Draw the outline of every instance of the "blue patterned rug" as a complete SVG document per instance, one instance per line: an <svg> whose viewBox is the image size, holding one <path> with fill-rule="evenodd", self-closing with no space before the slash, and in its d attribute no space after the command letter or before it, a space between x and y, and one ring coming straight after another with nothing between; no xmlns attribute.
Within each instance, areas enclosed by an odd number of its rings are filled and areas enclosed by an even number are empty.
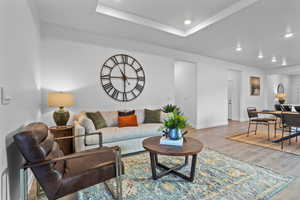
<svg viewBox="0 0 300 200"><path fill-rule="evenodd" d="M206 149L198 155L198 159L195 179L193 183L184 181L180 178L173 175L168 175L155 181L151 179L151 172L149 154L143 153L126 157L122 159L125 164L125 170L126 174L123 178L123 194L125 200L181 200L185 199L194 200L265 200L270 198L283 189L294 179L293 177L285 176L271 170L236 160L217 152ZM111 200L112 198L103 185L101 184L84 190L78 193L78 200ZM182 163L183 159L176 157L171 157L159 156L159 161L169 166ZM179 171L189 173L190 166L187 166Z"/></svg>

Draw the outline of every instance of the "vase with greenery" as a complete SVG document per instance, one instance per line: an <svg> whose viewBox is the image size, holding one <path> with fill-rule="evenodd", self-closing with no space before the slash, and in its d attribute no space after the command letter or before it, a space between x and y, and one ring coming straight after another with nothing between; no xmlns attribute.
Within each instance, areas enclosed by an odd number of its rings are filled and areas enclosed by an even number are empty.
<svg viewBox="0 0 300 200"><path fill-rule="evenodd" d="M168 104L162 107L162 111L165 113L171 113L175 111L178 113L181 113L180 108L176 105L170 104Z"/></svg>
<svg viewBox="0 0 300 200"><path fill-rule="evenodd" d="M182 135L181 134L181 130L187 127L188 125L186 117L185 117L180 113L176 110L175 109L165 121L164 119L163 125L161 128L167 135L170 139L176 140L181 139Z"/></svg>

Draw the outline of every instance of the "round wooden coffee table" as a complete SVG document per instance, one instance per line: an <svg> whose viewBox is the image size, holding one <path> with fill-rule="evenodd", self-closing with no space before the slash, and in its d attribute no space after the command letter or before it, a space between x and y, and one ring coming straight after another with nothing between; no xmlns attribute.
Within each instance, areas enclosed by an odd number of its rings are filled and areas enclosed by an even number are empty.
<svg viewBox="0 0 300 200"><path fill-rule="evenodd" d="M164 176L170 173L174 174L187 180L193 182L195 174L196 165L197 159L197 154L202 151L203 147L202 143L196 139L188 137L184 138L183 146L177 147L178 146L162 145L160 144L160 140L161 136L157 136L148 138L143 141L143 146L150 154L151 165L152 173L152 178L155 180ZM158 162L158 154L162 155L173 156L185 156L185 160L184 164L172 167L166 166ZM188 164L188 157L192 155L192 162L191 167L190 176L185 175L177 171L182 168ZM156 170L158 167L165 170L159 174L157 174Z"/></svg>

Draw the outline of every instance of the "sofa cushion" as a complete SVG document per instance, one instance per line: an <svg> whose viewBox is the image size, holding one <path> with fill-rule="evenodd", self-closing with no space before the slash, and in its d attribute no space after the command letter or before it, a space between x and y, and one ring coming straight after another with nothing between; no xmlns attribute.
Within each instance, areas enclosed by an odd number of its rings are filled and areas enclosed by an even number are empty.
<svg viewBox="0 0 300 200"><path fill-rule="evenodd" d="M145 109L145 116L144 123L160 123L161 121L160 119L161 111L160 109L154 110Z"/></svg>
<svg viewBox="0 0 300 200"><path fill-rule="evenodd" d="M118 126L118 112L116 111L104 111L106 112L101 112L102 115L105 120L108 127L114 127Z"/></svg>
<svg viewBox="0 0 300 200"><path fill-rule="evenodd" d="M135 110L130 110L132 111L118 111L118 116L125 116L134 115L135 114Z"/></svg>
<svg viewBox="0 0 300 200"><path fill-rule="evenodd" d="M140 109L142 110L135 110L135 113L137 117L138 124L140 124L144 123L144 109Z"/></svg>
<svg viewBox="0 0 300 200"><path fill-rule="evenodd" d="M86 116L85 115L81 115L79 118L78 123L79 121L79 124L85 128L85 133L92 133L96 132L96 129L93 123L93 121Z"/></svg>
<svg viewBox="0 0 300 200"><path fill-rule="evenodd" d="M99 112L86 112L86 116L92 120L96 129L98 129L102 128L107 127L107 125L104 118L103 118L102 114L98 111Z"/></svg>
<svg viewBox="0 0 300 200"><path fill-rule="evenodd" d="M108 127L97 130L98 131L102 133L103 141L104 144L109 143L121 141L138 138L157 136L162 135L162 134L159 130L159 128L163 125L160 123L152 123L154 124L148 123L150 124L140 124L136 127L126 127L122 128L116 127ZM97 135L93 135L93 136L86 137L86 145L97 145L99 140Z"/></svg>
<svg viewBox="0 0 300 200"><path fill-rule="evenodd" d="M136 115L132 114L133 115L123 116L118 116L118 127L136 127L138 125L137 120L137 119Z"/></svg>

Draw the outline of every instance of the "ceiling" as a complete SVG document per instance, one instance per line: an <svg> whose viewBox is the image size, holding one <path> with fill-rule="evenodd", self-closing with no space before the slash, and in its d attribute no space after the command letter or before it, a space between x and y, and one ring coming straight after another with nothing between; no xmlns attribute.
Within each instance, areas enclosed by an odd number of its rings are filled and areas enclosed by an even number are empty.
<svg viewBox="0 0 300 200"><path fill-rule="evenodd" d="M248 66L254 66L268 69L282 67L282 59L285 58L288 66L300 65L300 0L209 0L163 0L98 0L54 0L36 0L41 22L53 23L103 35L144 42L179 50L216 58ZM294 33L294 37L287 39L283 38L288 28ZM258 59L259 50L263 53L264 59ZM106 12L96 12L99 8L107 8ZM190 25L183 24L186 19L192 20ZM243 51L237 52L236 48L239 43ZM277 59L276 63L270 62L274 55Z"/></svg>

